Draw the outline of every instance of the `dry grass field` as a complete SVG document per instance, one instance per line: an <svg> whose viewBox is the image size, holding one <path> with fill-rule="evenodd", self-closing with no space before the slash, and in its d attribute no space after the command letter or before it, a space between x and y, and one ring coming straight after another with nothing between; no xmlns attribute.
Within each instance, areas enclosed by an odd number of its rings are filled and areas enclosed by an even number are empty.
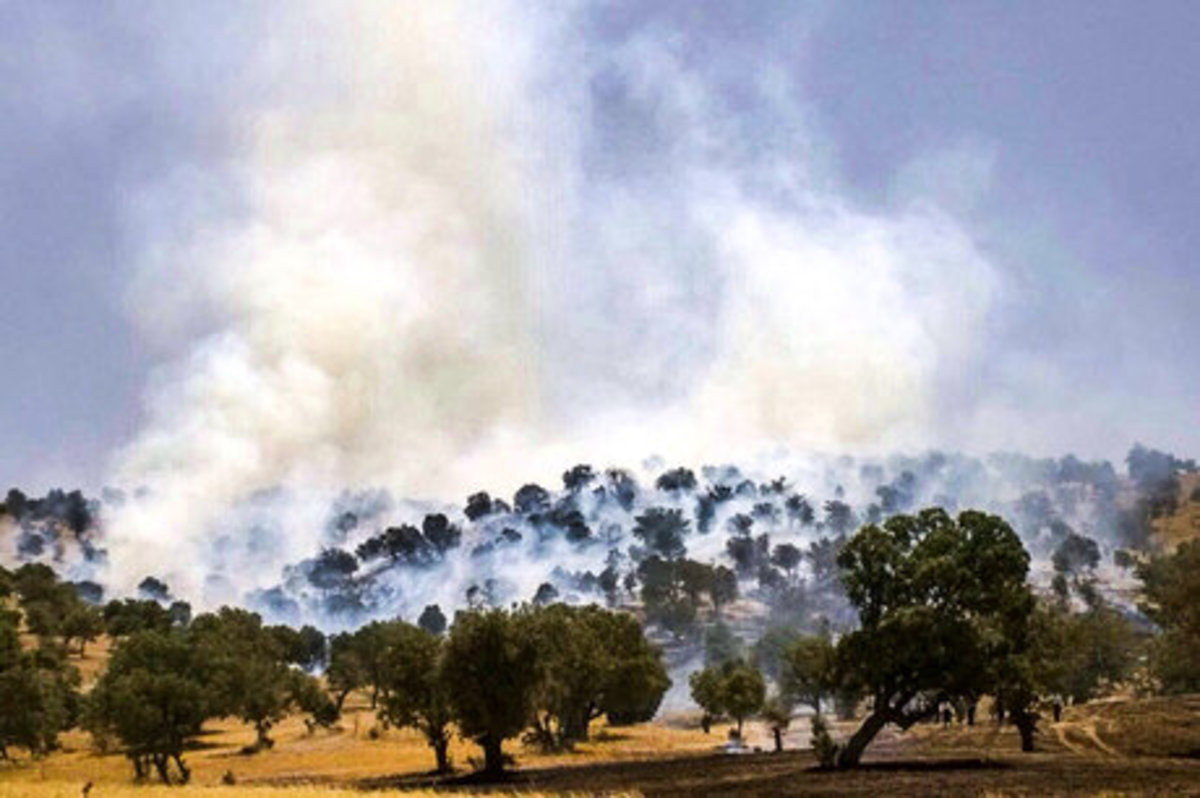
<svg viewBox="0 0 1200 798"><path fill-rule="evenodd" d="M241 750L255 741L253 729L233 720L210 724L197 747L184 755L196 786L219 786L226 773L232 773L238 784L343 784L370 778L423 775L433 768L433 754L416 731L405 729L382 729L363 699L352 696L338 728L309 733L300 718L288 718L271 732L276 744L272 750L247 756ZM672 754L708 752L723 739L727 727L717 725L708 737L697 729L654 724L608 729L596 723L592 741L579 745L573 753L546 754L511 740L505 750L515 756L518 767L551 767L599 761L630 761ZM42 782L79 784L118 785L130 783L133 769L121 754L95 752L87 734L75 730L63 735L63 750L41 760L20 759L14 764L0 764L0 787L9 789ZM459 770L469 770L469 761L481 754L473 744L456 739L451 748L451 756Z"/></svg>
<svg viewBox="0 0 1200 798"><path fill-rule="evenodd" d="M974 727L922 725L902 734L887 729L869 750L865 767L855 773L819 772L810 753L795 750L807 737L807 724L798 722L787 740L789 752L731 756L713 752L726 730L718 726L709 737L694 729L658 723L598 731L596 738L572 754L544 755L513 743L518 768L503 785L478 784L470 776L466 759L475 753L467 743L455 743L458 778L439 783L427 774L432 758L420 739L408 731L386 730L374 740L372 715L362 702L351 707L342 730L308 735L298 720L280 724L275 750L247 757L238 752L254 735L237 723L217 724L188 759L195 775L187 789L132 786L130 768L121 756L91 753L86 737L68 734L67 749L42 761L0 765L0 798L74 798L87 781L95 782L90 798L149 798L172 795L193 795L215 798L347 798L352 795L406 796L439 795L632 795L681 797L697 795L1121 795L1200 795L1200 696L1143 700L1114 700L1067 708L1062 724L1043 723L1036 755L1020 754L1014 729L982 721ZM766 743L763 728L752 729L751 742ZM236 787L220 784L226 770L234 772ZM839 724L837 735L848 734L853 725Z"/></svg>
<svg viewBox="0 0 1200 798"><path fill-rule="evenodd" d="M1154 520L1154 528L1159 542L1168 548L1173 548L1181 543L1200 537L1200 500L1193 500L1193 495L1200 495L1200 473L1180 474L1180 491L1178 499L1178 507L1175 513L1168 517Z"/></svg>
<svg viewBox="0 0 1200 798"><path fill-rule="evenodd" d="M90 790L91 798L364 798L363 790L322 786L256 787L226 786L200 786L178 787L123 785L101 785ZM60 782L48 782L35 784L21 783L11 784L0 782L0 798L81 798L81 787L78 783ZM468 795L479 798L480 793L460 793L426 790L385 790L369 794L378 798L454 798ZM549 794L522 793L527 798L550 798ZM612 798L622 798L633 793L611 793Z"/></svg>

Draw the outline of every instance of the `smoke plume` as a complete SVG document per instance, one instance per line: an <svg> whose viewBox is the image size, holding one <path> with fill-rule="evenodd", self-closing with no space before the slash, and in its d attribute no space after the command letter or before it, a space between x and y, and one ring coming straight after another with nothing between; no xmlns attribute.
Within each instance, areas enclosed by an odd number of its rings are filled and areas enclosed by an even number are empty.
<svg viewBox="0 0 1200 798"><path fill-rule="evenodd" d="M650 27L620 37L602 50L585 47L575 31L587 18L580 8L535 15L514 5L342 3L274 6L248 20L225 116L212 120L213 150L146 180L130 205L129 232L142 254L130 290L131 306L146 335L160 341L165 360L147 391L143 426L115 461L113 482L138 492L108 523L114 582L156 573L195 595L223 593L197 564L239 562L244 579L266 587L285 565L319 548L330 502L342 489L385 485L395 494L455 501L478 487L508 490L531 478L550 478L577 460L633 464L654 452L682 462L728 461L774 448L879 450L937 439L939 385L969 373L1002 281L949 209L914 200L886 211L858 207L841 190L821 137L812 131L798 90L768 64L747 76L734 96L688 56L672 33Z"/></svg>

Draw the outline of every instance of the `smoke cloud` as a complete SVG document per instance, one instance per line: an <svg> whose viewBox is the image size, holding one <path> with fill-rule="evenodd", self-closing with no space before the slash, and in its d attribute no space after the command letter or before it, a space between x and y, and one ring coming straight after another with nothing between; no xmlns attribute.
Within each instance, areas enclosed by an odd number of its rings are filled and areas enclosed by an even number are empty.
<svg viewBox="0 0 1200 798"><path fill-rule="evenodd" d="M654 452L681 462L728 461L779 448L883 451L938 439L940 386L970 373L1004 282L952 212L923 193L886 210L857 207L839 186L825 142L811 128L798 90L765 63L732 92L691 59L672 32L648 27L595 48L581 39L582 9L534 15L514 5L361 3L272 6L244 21L256 35L239 37L240 70L231 77L226 115L212 121L214 149L144 183L130 206L127 230L141 252L130 289L131 309L146 335L160 342L165 361L147 390L143 426L114 462L113 482L139 492L110 519L108 543L117 583L155 572L192 595L223 595L196 563L238 561L250 583L270 585L283 567L321 546L328 504L345 487L386 486L396 494L455 501L480 486L499 491L557 474L574 462L633 463ZM972 184L987 182L971 164Z"/></svg>

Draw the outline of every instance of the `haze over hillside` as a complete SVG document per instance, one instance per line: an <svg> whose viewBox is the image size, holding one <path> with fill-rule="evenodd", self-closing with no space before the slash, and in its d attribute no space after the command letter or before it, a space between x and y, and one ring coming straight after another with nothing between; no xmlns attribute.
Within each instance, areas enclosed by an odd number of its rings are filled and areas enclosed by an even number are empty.
<svg viewBox="0 0 1200 798"><path fill-rule="evenodd" d="M145 574L171 575L194 596L271 588L286 566L318 554L337 497L384 490L394 503L390 523L453 507L480 487L506 497L530 481L552 486L576 462L624 466L651 483L662 465L734 464L763 481L784 473L821 502L858 477L831 479L822 470L843 455L881 464L895 451L1005 452L1118 460L1133 439L1176 452L1196 447L1198 376L1180 342L1195 340L1194 282L1171 249L1155 243L1147 207L1115 207L1109 194L1153 148L1086 102L1095 96L1172 118L1189 108L1157 61L1137 62L1122 81L1163 81L1163 96L1112 92L1085 68L1116 34L1142 29L1101 10L1076 40L1035 13L979 23L966 10L921 10L916 19L930 37L921 52L873 44L896 21L846 9L617 4L534 9L518 4L265 4L215 17L183 3L146 9L5 7L2 29L15 54L3 140L16 191L8 226L5 359L26 382L0 399L7 424L0 475L36 494L54 486L113 487L125 496L104 513L112 583L130 589ZM1156 196L1190 198L1191 172L1173 166ZM1066 179L1081 147L1100 186ZM254 585L224 586L212 576L248 564ZM1006 476L980 495L992 507L1011 501ZM892 95L907 69L923 76L902 100ZM863 138L864 118L896 132ZM929 89L940 86L959 108L954 114Z"/></svg>

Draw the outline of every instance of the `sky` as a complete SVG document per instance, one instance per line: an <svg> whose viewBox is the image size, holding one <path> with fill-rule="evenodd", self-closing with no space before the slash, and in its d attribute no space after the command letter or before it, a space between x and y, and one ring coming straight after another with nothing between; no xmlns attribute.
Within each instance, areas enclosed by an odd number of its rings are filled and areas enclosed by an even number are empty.
<svg viewBox="0 0 1200 798"><path fill-rule="evenodd" d="M282 482L384 483L404 491L454 494L512 476L514 457L551 471L574 458L732 457L741 444L852 451L936 447L1119 458L1134 440L1194 456L1200 448L1200 280L1192 263L1200 238L1193 211L1200 184L1195 3L793 3L617 2L554 4L212 3L0 2L0 365L0 486L153 485L163 495L220 502Z"/></svg>

